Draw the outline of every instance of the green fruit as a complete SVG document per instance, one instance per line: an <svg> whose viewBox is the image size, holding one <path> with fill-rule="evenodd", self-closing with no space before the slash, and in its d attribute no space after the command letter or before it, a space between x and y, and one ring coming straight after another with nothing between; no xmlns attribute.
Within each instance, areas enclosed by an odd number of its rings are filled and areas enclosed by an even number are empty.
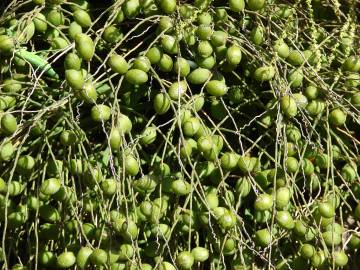
<svg viewBox="0 0 360 270"><path fill-rule="evenodd" d="M222 31L214 31L211 37L211 44L215 47L220 47L226 44L228 38L228 34L226 32Z"/></svg>
<svg viewBox="0 0 360 270"><path fill-rule="evenodd" d="M188 62L185 58L178 57L174 64L174 72L175 72L181 77L186 77L190 72L190 66Z"/></svg>
<svg viewBox="0 0 360 270"><path fill-rule="evenodd" d="M11 114L10 113L6 113L1 116L0 128L1 132L5 134L6 135L11 135L15 133L17 129L17 121L15 117Z"/></svg>
<svg viewBox="0 0 360 270"><path fill-rule="evenodd" d="M72 131L66 130L62 132L60 136L60 143L65 146L69 146L75 144L77 141L77 137L75 133ZM55 167L55 171L57 171L56 165ZM50 171L50 170L51 169L47 170ZM44 194L46 193L44 192L43 192ZM61 165L62 167L62 164Z"/></svg>
<svg viewBox="0 0 360 270"><path fill-rule="evenodd" d="M153 46L155 47L150 48L146 54L146 56L149 60L152 63L150 64L155 64L159 63L160 60L162 56L162 50L157 46Z"/></svg>
<svg viewBox="0 0 360 270"><path fill-rule="evenodd" d="M91 119L96 122L100 122L101 123L109 120L111 116L111 109L109 106L101 104L97 105L94 105L91 110Z"/></svg>
<svg viewBox="0 0 360 270"><path fill-rule="evenodd" d="M332 205L328 202L320 202L318 206L319 212L321 216L327 218L331 218L335 215L335 211Z"/></svg>
<svg viewBox="0 0 360 270"><path fill-rule="evenodd" d="M290 53L288 45L281 39L280 39L276 41L274 45L274 49L278 55L279 56L282 58L286 59L289 55Z"/></svg>
<svg viewBox="0 0 360 270"><path fill-rule="evenodd" d="M65 70L80 70L81 68L81 64L82 62L78 55L74 53L68 53L65 58L64 63Z"/></svg>
<svg viewBox="0 0 360 270"><path fill-rule="evenodd" d="M266 229L263 229L256 231L255 236L255 241L259 246L264 247L268 247L271 242L271 240L272 238L269 230L265 228Z"/></svg>
<svg viewBox="0 0 360 270"><path fill-rule="evenodd" d="M163 93L158 93L154 98L154 103L153 101L155 112L160 115L165 114L170 108L170 104L171 102L167 95ZM169 95L172 99L173 97L170 96L170 92Z"/></svg>
<svg viewBox="0 0 360 270"><path fill-rule="evenodd" d="M83 86L85 81L81 70L70 69L65 71L65 77L67 82L69 86L75 90L81 89Z"/></svg>
<svg viewBox="0 0 360 270"><path fill-rule="evenodd" d="M158 64L160 70L164 72L169 72L173 70L173 62L172 58L168 55L163 53Z"/></svg>
<svg viewBox="0 0 360 270"><path fill-rule="evenodd" d="M54 267L56 264L57 259L55 254L53 252L49 251L43 251L39 253L39 256L38 260L41 265L48 267Z"/></svg>
<svg viewBox="0 0 360 270"><path fill-rule="evenodd" d="M107 180L103 180L100 184L101 190L103 191L104 195L109 196L113 196L116 192L118 187L118 183L113 179L105 179Z"/></svg>
<svg viewBox="0 0 360 270"><path fill-rule="evenodd" d="M58 268L62 268L63 269L72 267L75 263L76 262L76 258L73 252L69 251L67 251L62 253L58 256L57 257L57 263L56 263Z"/></svg>
<svg viewBox="0 0 360 270"><path fill-rule="evenodd" d="M179 46L177 38L173 36L168 35L164 35L161 40L161 45L165 52L169 53L170 54L177 54L179 50Z"/></svg>
<svg viewBox="0 0 360 270"><path fill-rule="evenodd" d="M255 70L254 75L254 79L259 82L262 82L271 80L275 75L275 71L274 67L270 66L263 66L265 67L260 67Z"/></svg>
<svg viewBox="0 0 360 270"><path fill-rule="evenodd" d="M108 64L110 67L112 71L120 74L124 74L129 70L129 66L126 60L121 56L117 54L114 54L109 57Z"/></svg>
<svg viewBox="0 0 360 270"><path fill-rule="evenodd" d="M147 72L149 71L151 67L151 63L149 59L145 56L140 56L136 58L133 63L132 69L137 69L141 70L145 72Z"/></svg>
<svg viewBox="0 0 360 270"><path fill-rule="evenodd" d="M61 186L61 182L58 179L54 178L50 178L41 183L40 190L43 194L48 195L53 195L58 192Z"/></svg>
<svg viewBox="0 0 360 270"><path fill-rule="evenodd" d="M101 266L106 264L108 259L108 255L106 251L102 249L98 248L94 250L93 251L89 257L89 261L93 264L97 266Z"/></svg>
<svg viewBox="0 0 360 270"><path fill-rule="evenodd" d="M68 29L68 33L69 37L73 40L75 40L75 39L77 35L82 33L82 28L79 24L75 22L71 22Z"/></svg>
<svg viewBox="0 0 360 270"><path fill-rule="evenodd" d="M253 28L250 34L250 39L255 45L260 46L264 41L264 30L262 26L257 26Z"/></svg>
<svg viewBox="0 0 360 270"><path fill-rule="evenodd" d="M228 152L223 154L220 160L221 164L221 167L226 170L232 170L236 168L238 163L239 157L239 155L235 153L231 152Z"/></svg>
<svg viewBox="0 0 360 270"><path fill-rule="evenodd" d="M167 14L171 14L175 12L177 6L176 1L177 0L160 0L159 3L161 10Z"/></svg>
<svg viewBox="0 0 360 270"><path fill-rule="evenodd" d="M172 83L168 90L169 97L173 100L175 101L179 101L180 98L184 96L187 90L187 85L185 81L178 81L180 82L176 82Z"/></svg>
<svg viewBox="0 0 360 270"><path fill-rule="evenodd" d="M136 16L137 16L140 11L140 5L139 0L128 0L126 1L125 1L122 7L124 14L127 18L132 18Z"/></svg>
<svg viewBox="0 0 360 270"><path fill-rule="evenodd" d="M348 257L345 252L341 250L342 251L335 251L333 254L333 259L336 267L343 267L347 265L348 263Z"/></svg>
<svg viewBox="0 0 360 270"><path fill-rule="evenodd" d="M287 79L289 83L290 87L295 88L300 87L302 85L303 77L303 73L301 69L295 69L291 71L290 72L287 77Z"/></svg>
<svg viewBox="0 0 360 270"><path fill-rule="evenodd" d="M219 97L224 95L227 93L228 89L224 81L212 80L206 84L205 88L208 93L213 96Z"/></svg>
<svg viewBox="0 0 360 270"><path fill-rule="evenodd" d="M87 104L93 104L96 102L97 98L97 92L95 86L92 82L86 82L83 86L81 90L76 93L78 98L85 102Z"/></svg>
<svg viewBox="0 0 360 270"><path fill-rule="evenodd" d="M316 251L313 245L305 243L305 244L302 245L300 251L301 256L306 259L310 259L315 253Z"/></svg>
<svg viewBox="0 0 360 270"><path fill-rule="evenodd" d="M62 12L56 9L52 9L46 13L46 18L49 23L55 26L63 25L64 23L64 16Z"/></svg>
<svg viewBox="0 0 360 270"><path fill-rule="evenodd" d="M88 266L90 262L89 258L93 251L92 250L90 247L81 247L81 248L78 252L76 258L76 263L77 267L78 267L82 270L87 269Z"/></svg>
<svg viewBox="0 0 360 270"><path fill-rule="evenodd" d="M127 155L124 160L125 170L126 173L132 176L134 176L138 174L140 169L139 164L136 158L131 155Z"/></svg>
<svg viewBox="0 0 360 270"><path fill-rule="evenodd" d="M209 250L205 248L201 247L196 247L192 249L191 252L194 258L194 261L197 262L202 262L206 261L209 257Z"/></svg>
<svg viewBox="0 0 360 270"><path fill-rule="evenodd" d="M10 37L6 35L0 35L0 53L7 55L11 54L15 46L14 44L14 40Z"/></svg>
<svg viewBox="0 0 360 270"><path fill-rule="evenodd" d="M333 109L329 114L329 115L328 119L330 124L336 126L341 126L345 124L347 116L345 112L343 110L339 109Z"/></svg>
<svg viewBox="0 0 360 270"><path fill-rule="evenodd" d="M245 1L243 0L229 0L228 3L231 11L236 12L240 12L244 10L245 8Z"/></svg>
<svg viewBox="0 0 360 270"><path fill-rule="evenodd" d="M120 41L123 37L124 36L120 29L112 24L104 29L103 35L103 39L107 42L111 44L115 44Z"/></svg>
<svg viewBox="0 0 360 270"><path fill-rule="evenodd" d="M144 71L137 69L129 69L131 70L127 71L125 77L128 82L135 85L140 85L146 83L148 80L148 75Z"/></svg>
<svg viewBox="0 0 360 270"><path fill-rule="evenodd" d="M303 52L301 52L297 50L292 50L289 54L287 58L287 60L291 65L296 66L300 66L304 63L305 59L303 55Z"/></svg>
<svg viewBox="0 0 360 270"><path fill-rule="evenodd" d="M153 126L149 126L144 129L140 137L140 143L144 145L148 145L154 142L157 136L156 127Z"/></svg>
<svg viewBox="0 0 360 270"><path fill-rule="evenodd" d="M271 209L273 205L273 199L272 195L264 193L259 195L258 195L256 199L254 204L254 208L259 211L263 211Z"/></svg>
<svg viewBox="0 0 360 270"><path fill-rule="evenodd" d="M171 189L175 194L179 196L183 196L189 194L191 191L191 184L182 179L178 179L171 182Z"/></svg>
<svg viewBox="0 0 360 270"><path fill-rule="evenodd" d="M333 231L327 231L322 233L322 236L326 245L329 247L336 246L341 244L342 238L341 234L339 234Z"/></svg>
<svg viewBox="0 0 360 270"><path fill-rule="evenodd" d="M202 24L201 25L200 24L196 30L196 34L199 38L201 40L207 40L212 36L213 32L213 30L211 26L210 25Z"/></svg>
<svg viewBox="0 0 360 270"><path fill-rule="evenodd" d="M275 219L278 225L283 228L286 229L290 230L294 228L295 224L291 215L288 211L278 211L276 214Z"/></svg>
<svg viewBox="0 0 360 270"><path fill-rule="evenodd" d="M185 251L183 251L179 253L176 258L176 262L177 266L181 269L191 269L194 263L194 257L191 252Z"/></svg>
<svg viewBox="0 0 360 270"><path fill-rule="evenodd" d="M31 172L35 165L35 161L33 157L29 155L24 155L26 156L20 156L18 160L18 162L16 166L16 171L21 174L27 174Z"/></svg>
<svg viewBox="0 0 360 270"><path fill-rule="evenodd" d="M213 49L209 41L204 40L199 42L197 48L197 52L198 56L205 58L211 56L212 52L213 54Z"/></svg>
<svg viewBox="0 0 360 270"><path fill-rule="evenodd" d="M196 85L203 84L210 78L212 74L210 70L202 68L198 68L194 70L187 76L187 80L191 83Z"/></svg>
<svg viewBox="0 0 360 270"><path fill-rule="evenodd" d="M35 28L36 31L41 33L45 33L47 29L46 16L44 14L40 13L39 12L33 20Z"/></svg>
<svg viewBox="0 0 360 270"><path fill-rule="evenodd" d="M250 10L255 11L262 9L265 5L265 0L248 0L247 2L247 6L248 6Z"/></svg>
<svg viewBox="0 0 360 270"><path fill-rule="evenodd" d="M90 61L92 58L95 52L95 48L93 40L87 35L82 33L80 33L75 36L75 47L77 51L79 56L86 61Z"/></svg>
<svg viewBox="0 0 360 270"><path fill-rule="evenodd" d="M83 27L87 28L91 26L92 22L90 15L84 10L80 9L77 9L73 14L74 20L82 27Z"/></svg>
<svg viewBox="0 0 360 270"><path fill-rule="evenodd" d="M276 190L276 194L275 201L277 210L278 209L282 209L288 206L290 202L291 197L291 193L289 188L285 187L281 187Z"/></svg>
<svg viewBox="0 0 360 270"><path fill-rule="evenodd" d="M194 117L191 117L190 119L184 122L182 130L185 135L191 137L195 135L200 128L201 125L199 119Z"/></svg>
<svg viewBox="0 0 360 270"><path fill-rule="evenodd" d="M359 202L355 208L354 215L354 217L358 220L360 220L360 204Z"/></svg>
<svg viewBox="0 0 360 270"><path fill-rule="evenodd" d="M286 160L286 168L288 172L293 173L297 172L297 171L299 167L299 163L297 159L293 157L288 157Z"/></svg>
<svg viewBox="0 0 360 270"><path fill-rule="evenodd" d="M237 65L241 62L242 56L242 52L240 47L236 45L231 45L227 50L226 54L226 58L227 62L231 65Z"/></svg>

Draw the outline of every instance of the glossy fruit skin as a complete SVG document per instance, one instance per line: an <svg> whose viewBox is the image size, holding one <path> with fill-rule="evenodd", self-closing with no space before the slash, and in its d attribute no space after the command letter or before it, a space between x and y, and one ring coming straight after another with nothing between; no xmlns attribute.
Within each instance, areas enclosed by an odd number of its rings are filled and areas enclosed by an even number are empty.
<svg viewBox="0 0 360 270"><path fill-rule="evenodd" d="M73 14L73 16L76 22L82 27L83 27L87 28L91 26L92 22L90 15L85 11L81 9L77 9Z"/></svg>
<svg viewBox="0 0 360 270"><path fill-rule="evenodd" d="M194 257L191 252L185 251L183 251L179 253L176 259L176 262L177 266L181 269L191 269L191 268L194 263Z"/></svg>
<svg viewBox="0 0 360 270"><path fill-rule="evenodd" d="M271 80L275 75L275 71L274 67L270 66L263 66L265 67L260 67L255 70L254 75L254 79L259 82L263 82Z"/></svg>
<svg viewBox="0 0 360 270"><path fill-rule="evenodd" d="M156 95L153 102L155 112L160 115L165 114L170 108L171 101L165 93L160 93Z"/></svg>
<svg viewBox="0 0 360 270"><path fill-rule="evenodd" d="M259 246L263 247L267 247L271 242L271 238L272 238L269 230L265 228L266 229L263 229L256 231L255 236L255 241Z"/></svg>
<svg viewBox="0 0 360 270"><path fill-rule="evenodd" d="M276 190L276 194L275 201L277 210L278 209L283 209L287 207L290 201L291 197L291 193L289 188L285 187L281 187Z"/></svg>
<svg viewBox="0 0 360 270"><path fill-rule="evenodd" d="M330 124L336 126L343 126L345 123L347 118L346 114L343 110L339 109L335 109L330 112L329 117L328 119Z"/></svg>
<svg viewBox="0 0 360 270"><path fill-rule="evenodd" d="M228 89L224 81L212 80L208 82L205 87L206 91L211 95L218 97L225 95L227 93Z"/></svg>
<svg viewBox="0 0 360 270"><path fill-rule="evenodd" d="M145 145L148 145L154 142L157 136L156 127L152 126L149 126L144 129L140 138L140 142Z"/></svg>
<svg viewBox="0 0 360 270"><path fill-rule="evenodd" d="M187 76L187 80L191 83L196 85L203 84L211 77L211 71L207 69L202 68L198 68L194 70Z"/></svg>
<svg viewBox="0 0 360 270"><path fill-rule="evenodd" d="M68 268L74 265L76 261L76 258L73 252L68 251L60 254L57 258L57 267L63 269Z"/></svg>
<svg viewBox="0 0 360 270"><path fill-rule="evenodd" d="M82 88L84 84L84 80L83 73L79 70L71 69L69 69L65 71L65 76L66 80L70 87L74 89L74 90L78 90Z"/></svg>
<svg viewBox="0 0 360 270"><path fill-rule="evenodd" d="M14 115L10 113L6 113L1 116L0 127L0 129L2 133L8 136L14 134L16 131L18 127L17 125L17 121Z"/></svg>
<svg viewBox="0 0 360 270"><path fill-rule="evenodd" d="M256 11L262 9L265 5L265 0L249 0L247 3L248 8L253 11Z"/></svg>
<svg viewBox="0 0 360 270"><path fill-rule="evenodd" d="M161 71L165 72L169 72L173 70L173 61L171 57L167 54L162 54L162 55L159 62L158 61L158 66Z"/></svg>
<svg viewBox="0 0 360 270"><path fill-rule="evenodd" d="M185 58L178 57L174 64L174 68L173 66L174 72L175 72L181 77L186 77L190 72L190 66L188 62Z"/></svg>
<svg viewBox="0 0 360 270"><path fill-rule="evenodd" d="M94 105L91 110L91 117L93 121L101 123L110 119L111 115L111 108L106 105L102 104L98 104L100 105Z"/></svg>
<svg viewBox="0 0 360 270"><path fill-rule="evenodd" d="M168 90L168 92L169 96L172 100L177 101L182 97L184 96L187 90L187 85L185 81L178 81L180 82L176 82L172 83Z"/></svg>
<svg viewBox="0 0 360 270"><path fill-rule="evenodd" d="M209 257L209 250L205 248L201 247L196 247L192 249L191 252L194 258L194 261L197 262L202 262L206 261Z"/></svg>
<svg viewBox="0 0 360 270"><path fill-rule="evenodd" d="M278 211L275 218L277 223L280 226L285 229L286 229L290 230L294 228L295 225L293 219L291 215L288 211Z"/></svg>
<svg viewBox="0 0 360 270"><path fill-rule="evenodd" d="M160 4L161 9L167 14L171 14L175 12L177 6L176 4L176 0L160 0L159 4Z"/></svg>
<svg viewBox="0 0 360 270"><path fill-rule="evenodd" d="M243 0L230 0L228 1L230 9L230 10L234 12L240 12L244 10L245 8L245 1Z"/></svg>
<svg viewBox="0 0 360 270"><path fill-rule="evenodd" d="M114 54L109 57L108 64L112 70L113 71L120 74L124 74L129 70L129 66L125 58L120 55L116 54Z"/></svg>
<svg viewBox="0 0 360 270"><path fill-rule="evenodd" d="M153 46L155 47L150 48L146 54L146 56L152 64L157 64L160 60L163 54L161 48L157 46Z"/></svg>
<svg viewBox="0 0 360 270"><path fill-rule="evenodd" d="M78 252L76 258L76 264L78 268L82 269L82 270L87 268L90 262L89 258L91 255L93 251L90 247L81 247L81 248Z"/></svg>
<svg viewBox="0 0 360 270"><path fill-rule="evenodd" d="M335 215L335 211L333 206L328 202L322 202L318 205L319 209L320 215L326 218L331 218Z"/></svg>
<svg viewBox="0 0 360 270"><path fill-rule="evenodd" d="M80 33L82 34L77 34L75 38L75 47L80 57L86 61L90 61L92 58L95 52L95 48L93 40L88 36L88 35Z"/></svg>
<svg viewBox="0 0 360 270"><path fill-rule="evenodd" d="M322 233L322 236L326 245L330 247L334 245L335 246L340 245L342 240L342 236L336 232L330 231L326 231Z"/></svg>
<svg viewBox="0 0 360 270"><path fill-rule="evenodd" d="M125 77L128 82L135 85L140 85L146 83L148 80L148 75L143 70L135 69L131 69L127 71Z"/></svg>
<svg viewBox="0 0 360 270"><path fill-rule="evenodd" d="M94 250L93 251L90 256L89 259L92 264L99 266L104 265L106 264L108 259L108 255L106 251L102 249L99 248Z"/></svg>
<svg viewBox="0 0 360 270"><path fill-rule="evenodd" d="M242 56L242 52L240 47L236 45L231 45L227 50L226 55L226 59L229 64L233 65L237 65L241 62Z"/></svg>
<svg viewBox="0 0 360 270"><path fill-rule="evenodd" d="M339 267L343 267L347 265L349 260L348 257L345 252L341 250L342 251L335 251L333 254L333 258L335 265L335 266Z"/></svg>
<svg viewBox="0 0 360 270"><path fill-rule="evenodd" d="M271 195L267 194L263 193L265 194L262 194L258 195L256 199L254 204L254 208L259 211L263 211L271 209L271 208L273 205L273 198Z"/></svg>
<svg viewBox="0 0 360 270"><path fill-rule="evenodd" d="M41 184L40 190L43 194L48 195L53 195L57 192L58 192L61 186L61 182L57 179L55 178L51 178L46 180Z"/></svg>
<svg viewBox="0 0 360 270"><path fill-rule="evenodd" d="M305 244L302 245L300 251L301 256L306 259L310 259L315 253L315 247L310 244L305 243Z"/></svg>
<svg viewBox="0 0 360 270"><path fill-rule="evenodd" d="M288 45L283 41L285 40L280 39L276 41L274 45L274 49L280 57L286 59L289 55L290 53Z"/></svg>

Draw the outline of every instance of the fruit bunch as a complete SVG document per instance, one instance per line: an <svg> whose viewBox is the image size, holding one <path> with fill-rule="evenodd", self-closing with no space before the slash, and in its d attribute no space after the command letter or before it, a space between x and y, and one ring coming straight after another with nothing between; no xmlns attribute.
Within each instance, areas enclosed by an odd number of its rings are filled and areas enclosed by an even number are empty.
<svg viewBox="0 0 360 270"><path fill-rule="evenodd" d="M359 3L355 0L193 0L12 0L0 12L0 249L1 269L54 269L169 270L206 269L217 270L278 269L358 269L360 262L360 180L358 170L360 163L360 88Z"/></svg>

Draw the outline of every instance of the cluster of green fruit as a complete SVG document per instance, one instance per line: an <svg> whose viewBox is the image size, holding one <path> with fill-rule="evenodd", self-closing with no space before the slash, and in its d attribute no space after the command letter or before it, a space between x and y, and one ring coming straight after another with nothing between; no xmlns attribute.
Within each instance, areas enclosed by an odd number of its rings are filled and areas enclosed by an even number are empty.
<svg viewBox="0 0 360 270"><path fill-rule="evenodd" d="M105 269L118 270L233 269L356 269L360 263L360 179L358 175L360 138L360 65L358 7L356 1L200 0L189 1L163 0L31 0L23 2L13 0L0 15L0 223L0 261L5 269Z"/></svg>

